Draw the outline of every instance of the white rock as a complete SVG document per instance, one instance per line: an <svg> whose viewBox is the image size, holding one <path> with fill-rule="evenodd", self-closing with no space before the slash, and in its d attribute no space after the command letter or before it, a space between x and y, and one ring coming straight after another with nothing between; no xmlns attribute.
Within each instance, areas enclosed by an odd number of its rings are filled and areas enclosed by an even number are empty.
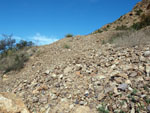
<svg viewBox="0 0 150 113"><path fill-rule="evenodd" d="M50 72L50 70L46 70L45 73L46 74L48 75Z"/></svg>
<svg viewBox="0 0 150 113"><path fill-rule="evenodd" d="M63 78L63 74L61 74L60 76L59 74L59 79L62 79Z"/></svg>
<svg viewBox="0 0 150 113"><path fill-rule="evenodd" d="M54 78L58 77L57 76L57 75L53 73L51 76Z"/></svg>
<svg viewBox="0 0 150 113"><path fill-rule="evenodd" d="M131 113L135 113L135 109L133 108L132 107Z"/></svg>
<svg viewBox="0 0 150 113"><path fill-rule="evenodd" d="M145 51L144 54L145 57L149 57L150 55L150 51Z"/></svg>
<svg viewBox="0 0 150 113"><path fill-rule="evenodd" d="M145 70L148 77L150 76L150 66L148 65L146 65L146 69Z"/></svg>

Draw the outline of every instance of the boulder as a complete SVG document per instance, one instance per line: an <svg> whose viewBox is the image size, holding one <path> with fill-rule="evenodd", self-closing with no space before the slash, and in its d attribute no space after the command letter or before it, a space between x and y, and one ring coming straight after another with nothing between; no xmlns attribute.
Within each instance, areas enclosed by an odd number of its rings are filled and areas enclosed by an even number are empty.
<svg viewBox="0 0 150 113"><path fill-rule="evenodd" d="M0 113L29 113L29 112L21 99L19 98L14 94L6 92L1 92L0 95Z"/></svg>

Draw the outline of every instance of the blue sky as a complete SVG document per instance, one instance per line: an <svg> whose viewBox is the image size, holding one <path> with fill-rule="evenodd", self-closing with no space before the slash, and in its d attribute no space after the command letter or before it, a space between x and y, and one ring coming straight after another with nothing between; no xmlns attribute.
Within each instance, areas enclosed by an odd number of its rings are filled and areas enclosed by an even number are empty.
<svg viewBox="0 0 150 113"><path fill-rule="evenodd" d="M114 21L120 17L122 15L132 10L133 6L138 2L141 0L0 0L0 34L9 34L13 33L14 37L18 40L23 39L29 41L31 40L39 45L42 45L51 43L64 37L67 33L71 33L75 35L85 35L90 33L108 23L110 23ZM2 38L1 36L0 39Z"/></svg>

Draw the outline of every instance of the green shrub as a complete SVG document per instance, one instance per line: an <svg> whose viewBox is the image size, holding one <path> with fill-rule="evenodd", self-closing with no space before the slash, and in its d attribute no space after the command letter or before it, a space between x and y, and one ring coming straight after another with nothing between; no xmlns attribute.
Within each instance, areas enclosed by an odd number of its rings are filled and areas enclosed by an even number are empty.
<svg viewBox="0 0 150 113"><path fill-rule="evenodd" d="M141 21L133 24L131 27L132 29L139 30L145 27L150 25L150 14L146 15L142 15L141 17Z"/></svg>
<svg viewBox="0 0 150 113"><path fill-rule="evenodd" d="M139 22L135 23L130 27L135 30L140 30L142 28L142 24Z"/></svg>
<svg viewBox="0 0 150 113"><path fill-rule="evenodd" d="M137 91L138 90L134 89L133 90L131 93L131 95L136 95Z"/></svg>
<svg viewBox="0 0 150 113"><path fill-rule="evenodd" d="M150 25L150 13L146 15L142 15L141 18L141 22L143 25L145 27L149 25Z"/></svg>
<svg viewBox="0 0 150 113"><path fill-rule="evenodd" d="M100 29L97 30L98 33L102 33L103 31Z"/></svg>
<svg viewBox="0 0 150 113"><path fill-rule="evenodd" d="M70 33L65 36L66 37L73 37L73 34L70 34Z"/></svg>
<svg viewBox="0 0 150 113"><path fill-rule="evenodd" d="M150 104L150 98L148 97L144 97L145 102L148 104Z"/></svg>
<svg viewBox="0 0 150 113"><path fill-rule="evenodd" d="M127 113L122 110L118 113L125 113Z"/></svg>
<svg viewBox="0 0 150 113"><path fill-rule="evenodd" d="M105 27L109 28L111 26L109 24Z"/></svg>
<svg viewBox="0 0 150 113"><path fill-rule="evenodd" d="M136 14L134 14L140 16L143 11L144 10L138 9L140 10L136 10Z"/></svg>
<svg viewBox="0 0 150 113"><path fill-rule="evenodd" d="M143 89L144 87L144 90L149 91L149 86L148 85L144 85Z"/></svg>
<svg viewBox="0 0 150 113"><path fill-rule="evenodd" d="M13 47L15 43L15 41L16 40L12 39L12 35L7 35L3 34L4 39L0 40L0 52L2 52L8 49L14 48Z"/></svg>
<svg viewBox="0 0 150 113"><path fill-rule="evenodd" d="M107 28L103 28L103 31L108 31L108 29Z"/></svg>
<svg viewBox="0 0 150 113"><path fill-rule="evenodd" d="M69 45L65 44L64 43L64 48L67 49L71 48L70 47Z"/></svg>
<svg viewBox="0 0 150 113"><path fill-rule="evenodd" d="M122 26L118 26L117 25L116 30L127 30L128 29L127 26L123 25Z"/></svg>
<svg viewBox="0 0 150 113"><path fill-rule="evenodd" d="M26 47L30 47L34 45L32 41L26 42L28 41L21 40L20 42L16 44L16 48L18 49L22 49Z"/></svg>
<svg viewBox="0 0 150 113"><path fill-rule="evenodd" d="M98 109L99 113L109 113L109 109L108 111L104 105L101 105Z"/></svg>

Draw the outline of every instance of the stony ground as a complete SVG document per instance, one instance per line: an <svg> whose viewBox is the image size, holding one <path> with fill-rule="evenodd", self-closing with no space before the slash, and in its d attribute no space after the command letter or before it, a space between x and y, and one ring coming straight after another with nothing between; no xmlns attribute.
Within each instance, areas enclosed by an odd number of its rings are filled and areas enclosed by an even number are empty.
<svg viewBox="0 0 150 113"><path fill-rule="evenodd" d="M128 23L125 21L130 21L128 25L133 24L133 20L139 17L135 15L135 11L139 8L143 8L143 12L150 9L150 0L142 0L142 2L137 4L133 10L126 15L122 16L123 20L122 24L118 20L111 25L109 30L104 30L102 33L92 34L85 36L78 36L65 38L58 41L52 44L44 46L36 47L32 48L30 52L35 54L29 58L31 59L26 63L24 68L18 72L11 72L4 75L0 77L0 92L10 92L14 93L22 98L29 111L32 113L146 113L150 112L150 44L131 47L116 47L115 45L107 44L103 44L103 40L106 39L112 38L113 35L121 31L115 31L116 25L123 25ZM0 99L3 98L4 100L5 93L0 93ZM8 103L11 99L7 99ZM145 37L141 37L142 40ZM22 102L18 101L22 104L23 106Z"/></svg>
<svg viewBox="0 0 150 113"><path fill-rule="evenodd" d="M61 40L50 45L40 47L36 48L36 52L35 53L26 64L25 68L13 75L11 73L3 76L3 78L0 83L0 92L11 92L15 93L21 97L24 101L26 105L30 112L37 113L82 113L82 111L76 109L85 106L84 111L95 113L99 113L100 111L103 113L111 112L130 113L145 113L150 112L150 69L150 45L146 45L141 47L132 47L128 48L122 47L115 47L114 45L106 44L103 45L101 44L104 37L110 37L114 32L108 32L102 34L98 34L85 36L79 36L67 38Z"/></svg>

